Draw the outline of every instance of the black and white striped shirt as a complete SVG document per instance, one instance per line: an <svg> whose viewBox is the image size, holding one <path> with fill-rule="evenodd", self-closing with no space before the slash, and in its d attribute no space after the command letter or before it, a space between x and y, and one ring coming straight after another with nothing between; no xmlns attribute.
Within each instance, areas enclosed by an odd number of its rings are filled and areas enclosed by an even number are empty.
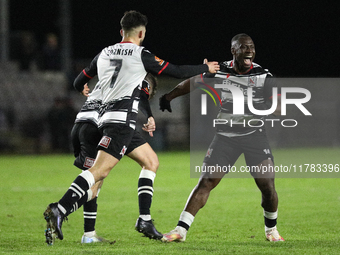
<svg viewBox="0 0 340 255"><path fill-rule="evenodd" d="M223 125L216 125L218 134L224 135L229 137L246 135L255 132L258 128L255 126L260 126L257 120L263 120L264 116L255 115L249 110L248 103L248 97L251 96L253 107L258 110L265 110L270 108L269 101L272 96L272 88L276 87L276 81L272 74L267 69L263 69L260 65L253 63L250 70L244 74L237 73L233 68L233 61L225 61L220 64L220 69L214 76L214 81L223 84L225 84L237 87L242 92L244 99L244 114L233 114L234 96L228 88L221 88L221 93L220 95L222 104L217 117L219 119L227 120L228 123ZM248 95L248 88L252 87L252 95ZM213 75L206 75L205 78L211 78Z"/></svg>
<svg viewBox="0 0 340 255"><path fill-rule="evenodd" d="M101 99L102 107L99 115L98 126L101 127L107 124L117 123L118 124L125 124L135 130L139 102L143 79L148 72L158 75L162 73L178 78L187 78L208 71L208 66L204 64L198 65L174 65L157 57L143 47L130 42L121 42L103 49L93 60L88 68L84 72L80 74L78 81L74 83L74 87L79 91L83 91L84 80L89 79L86 75L91 76L96 72L98 76L98 82L95 88L101 91Z"/></svg>

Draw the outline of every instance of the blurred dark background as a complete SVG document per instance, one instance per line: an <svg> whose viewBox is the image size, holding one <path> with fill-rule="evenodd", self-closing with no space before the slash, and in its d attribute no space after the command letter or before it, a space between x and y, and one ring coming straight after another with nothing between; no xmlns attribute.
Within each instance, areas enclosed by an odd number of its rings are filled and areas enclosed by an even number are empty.
<svg viewBox="0 0 340 255"><path fill-rule="evenodd" d="M147 29L147 36L144 45L154 53L171 62L183 64L200 63L204 57L220 61L230 58L230 40L233 35L242 32L249 34L255 42L258 55L256 61L267 67L279 76L306 76L310 77L321 76L338 76L338 66L339 48L336 43L339 38L339 23L340 3L336 1L212 1L205 2L191 1L138 1L86 0L80 1L69 1L70 14L72 58L76 59L91 58L95 55L105 46L118 42L121 38L119 33L120 27L119 22L125 11L135 9L148 16L149 22ZM10 0L9 5L9 24L11 32L24 31L29 31L33 33L39 45L44 43L46 34L54 32L59 38L62 34L61 27L62 19L61 6L63 1L57 0L44 1L40 0Z"/></svg>
<svg viewBox="0 0 340 255"><path fill-rule="evenodd" d="M248 33L255 42L257 55L255 61L269 70L278 77L289 78L294 77L335 78L339 77L339 23L340 3L336 1L313 2L309 1L213 1L199 2L195 1L163 1L61 0L0 0L1 29L0 102L0 150L7 152L40 153L47 152L69 152L71 148L64 139L66 135L59 139L61 145L56 147L56 140L51 134L56 119L60 118L63 134L68 134L74 118L85 99L73 90L72 83L76 76L103 47L113 44L121 40L119 22L125 11L137 10L148 16L149 22L144 46L159 57L176 64L199 64L205 58L218 61L231 60L230 40L236 33ZM152 145L159 150L188 148L189 140L187 96L177 100L177 114L161 113L158 109L157 102L160 95L177 84L180 80L159 77L160 88L152 104L159 130ZM338 115L339 102L336 97L325 100L326 106L317 101L319 93L334 95L339 93L337 81L324 89L316 90L318 94L312 94L312 98L324 108L325 115L330 114L326 125L334 125L333 131L339 130L338 120L333 117ZM337 132L333 143L320 144L331 146L338 145ZM286 142L281 146L291 146ZM60 113L52 116L51 112Z"/></svg>

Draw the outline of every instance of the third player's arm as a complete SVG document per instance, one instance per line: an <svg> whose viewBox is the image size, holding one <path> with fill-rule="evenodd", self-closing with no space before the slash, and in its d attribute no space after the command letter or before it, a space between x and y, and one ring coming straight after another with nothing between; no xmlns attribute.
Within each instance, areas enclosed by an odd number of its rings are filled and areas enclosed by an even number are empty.
<svg viewBox="0 0 340 255"><path fill-rule="evenodd" d="M166 100L170 101L177 97L190 93L191 91L195 89L196 88L192 85L194 84L193 79L195 79L195 77L194 77L187 79L178 84L175 88L166 94L165 95Z"/></svg>
<svg viewBox="0 0 340 255"><path fill-rule="evenodd" d="M167 110L170 112L172 112L170 101L177 97L190 93L191 91L195 89L194 83L195 84L194 80L200 76L194 76L194 77L187 79L178 84L174 89L167 93L161 96L159 100L160 110L165 111L163 110Z"/></svg>
<svg viewBox="0 0 340 255"><path fill-rule="evenodd" d="M93 77L97 75L97 61L100 54L100 53L91 61L90 65L83 69L78 75L75 79L73 85L76 90L82 93L85 88L85 86Z"/></svg>

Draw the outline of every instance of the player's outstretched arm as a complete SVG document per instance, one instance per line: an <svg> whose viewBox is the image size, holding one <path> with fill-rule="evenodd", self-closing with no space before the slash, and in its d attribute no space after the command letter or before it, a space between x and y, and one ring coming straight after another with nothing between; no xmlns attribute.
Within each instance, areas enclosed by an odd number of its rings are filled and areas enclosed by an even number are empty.
<svg viewBox="0 0 340 255"><path fill-rule="evenodd" d="M168 93L165 94L161 96L159 100L160 110L165 111L163 110L168 110L169 112L173 112L172 111L170 103L174 98L190 93L191 91L195 89L195 87L191 84L194 84L194 80L200 76L195 76L193 77L185 80L180 83L172 90Z"/></svg>
<svg viewBox="0 0 340 255"><path fill-rule="evenodd" d="M215 61L209 62L206 60L203 64L195 65L176 65L169 62L161 59L156 56L150 52L144 49L141 56L144 67L146 71L157 75L164 74L177 78L182 79L189 78L193 76L207 72L215 73L220 69L218 62Z"/></svg>

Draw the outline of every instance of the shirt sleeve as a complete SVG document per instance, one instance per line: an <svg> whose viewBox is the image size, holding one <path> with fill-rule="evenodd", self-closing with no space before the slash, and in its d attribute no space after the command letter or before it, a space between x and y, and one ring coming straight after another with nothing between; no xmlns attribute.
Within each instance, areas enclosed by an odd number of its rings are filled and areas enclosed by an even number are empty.
<svg viewBox="0 0 340 255"><path fill-rule="evenodd" d="M159 58L147 50L143 48L142 55L142 61L146 71L151 73L153 74L160 75L161 73L178 78L187 78L209 71L208 65L204 64L198 65L175 65L168 62Z"/></svg>
<svg viewBox="0 0 340 255"><path fill-rule="evenodd" d="M75 79L73 85L76 90L80 92L82 92L84 88L84 85L95 76L97 75L97 61L100 54L100 53L91 61L90 65L83 69L78 75Z"/></svg>

